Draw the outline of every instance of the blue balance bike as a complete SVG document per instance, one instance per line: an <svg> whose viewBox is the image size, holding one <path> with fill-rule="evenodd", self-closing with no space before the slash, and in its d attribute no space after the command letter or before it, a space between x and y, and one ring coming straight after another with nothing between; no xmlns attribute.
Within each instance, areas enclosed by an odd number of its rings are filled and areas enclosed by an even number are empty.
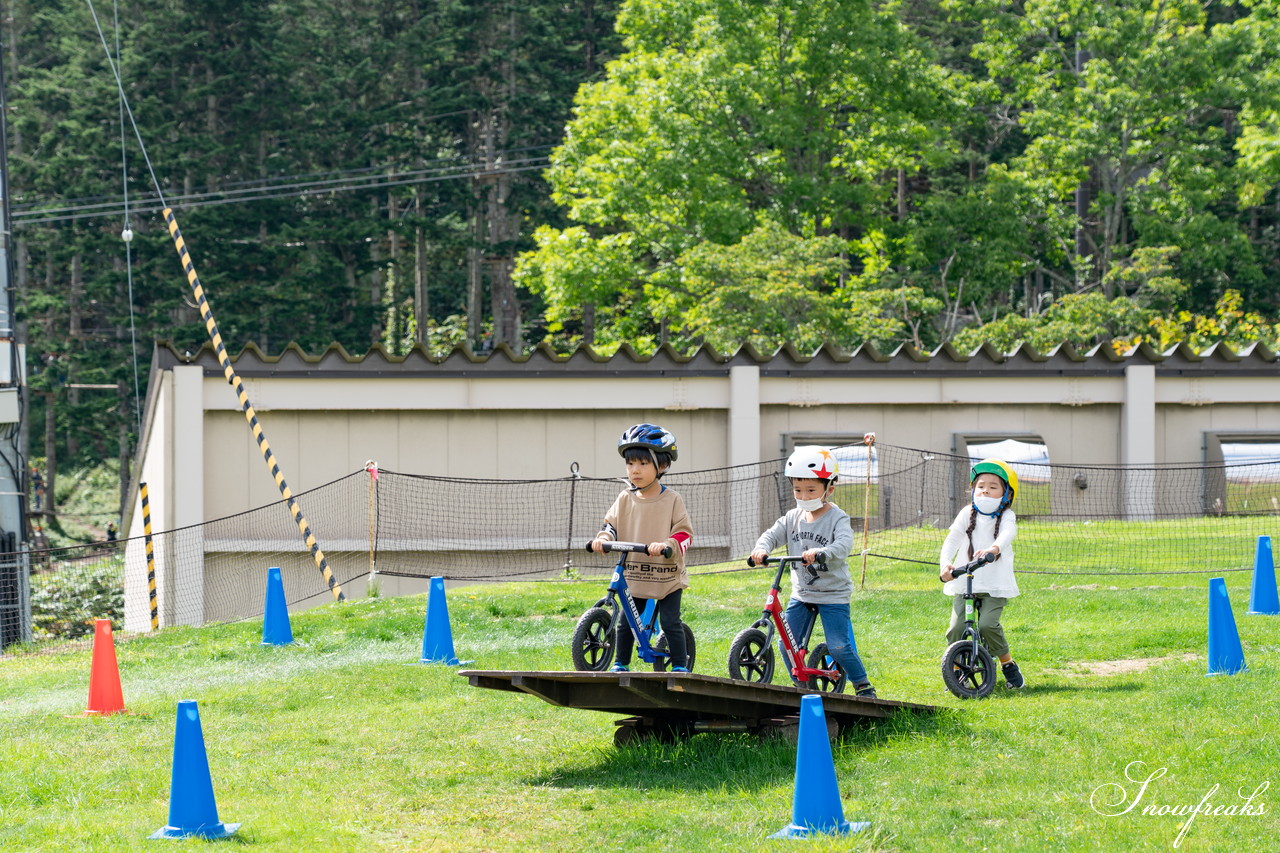
<svg viewBox="0 0 1280 853"><path fill-rule="evenodd" d="M667 639L658 629L656 600L649 600L642 614L628 588L624 574L626 553L647 554L647 546L639 543L608 541L603 543L605 552L619 552L620 556L606 594L582 615L575 628L572 643L572 658L576 671L598 671L607 670L614 657L616 633L620 618L625 618L635 638L635 647L640 660L653 666L655 672L667 672L670 654ZM693 631L682 622L687 652L687 666L690 671L694 669L695 643ZM668 546L662 554L670 558L671 550Z"/></svg>

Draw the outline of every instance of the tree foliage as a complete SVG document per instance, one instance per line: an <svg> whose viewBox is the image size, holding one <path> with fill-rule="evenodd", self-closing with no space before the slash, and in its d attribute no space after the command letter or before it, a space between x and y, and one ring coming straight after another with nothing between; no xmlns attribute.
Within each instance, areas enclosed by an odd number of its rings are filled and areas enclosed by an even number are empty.
<svg viewBox="0 0 1280 853"><path fill-rule="evenodd" d="M628 52L609 67L607 79L580 89L573 118L549 174L555 194L577 225L540 233L538 249L520 260L519 280L544 298L562 330L578 315L585 340L619 334L687 346L705 342L732 349L747 341L766 347L895 339L905 327L894 298L880 291L881 244L894 196L880 176L900 166L915 172L926 162L945 157L946 139L938 114L947 105L945 78L920 53L923 44L892 16L858 0L828 3L647 0L627 4L618 21ZM591 316L583 297L626 307L628 318Z"/></svg>
<svg viewBox="0 0 1280 853"><path fill-rule="evenodd" d="M251 342L271 353L293 341L312 351L336 342L357 353L379 342L393 351L505 342L519 348L540 320L540 305L513 292L509 270L537 224L561 220L540 172L562 133L577 86L598 75L620 46L612 27L618 0L534 0L521 4L448 0L291 0L170 3L151 0L119 5L119 19L98 17L80 0L14 0L7 9L9 160L21 333L27 342L32 386L42 391L31 421L39 424L46 400L57 409L53 443L62 455L112 456L117 442L104 423L119 423L132 440L136 422L135 375L144 382L153 339L165 339L192 351L208 338L159 210L157 188L174 210L224 340L232 352ZM147 158L124 119L103 39L116 62ZM124 382L125 396L70 386ZM136 235L127 248L119 236L127 227Z"/></svg>
<svg viewBox="0 0 1280 853"><path fill-rule="evenodd" d="M1276 345L1280 297L1280 1L834 0L531 0L525 3L448 0L292 0L125 4L103 26L149 158L123 124L113 76L89 5L69 0L12 0L5 25L15 286L38 424L51 403L49 455L108 457L135 438L134 370L157 338L194 350L207 338L158 210L152 178L173 208L228 347L320 349L336 342L351 351L531 344L738 349L915 345L1081 346ZM123 394L71 386L121 384Z"/></svg>

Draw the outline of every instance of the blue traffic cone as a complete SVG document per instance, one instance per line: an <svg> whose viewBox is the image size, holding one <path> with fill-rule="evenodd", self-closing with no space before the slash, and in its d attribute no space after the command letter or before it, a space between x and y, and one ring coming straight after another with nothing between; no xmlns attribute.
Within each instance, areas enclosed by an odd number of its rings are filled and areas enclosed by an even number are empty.
<svg viewBox="0 0 1280 853"><path fill-rule="evenodd" d="M821 697L812 693L801 699L792 822L770 838L805 838L820 834L848 834L863 831L871 825L866 821L851 823L844 818Z"/></svg>
<svg viewBox="0 0 1280 853"><path fill-rule="evenodd" d="M1231 608L1224 578L1211 578L1209 582L1208 637L1208 675L1234 674L1246 669L1241 643Z"/></svg>
<svg viewBox="0 0 1280 853"><path fill-rule="evenodd" d="M268 568L263 624L262 645L290 645L294 640L290 624L280 567Z"/></svg>
<svg viewBox="0 0 1280 853"><path fill-rule="evenodd" d="M1277 586L1270 537L1265 535L1260 535L1257 542L1251 592L1249 615L1280 615L1280 599L1277 595Z"/></svg>
<svg viewBox="0 0 1280 853"><path fill-rule="evenodd" d="M219 821L196 701L184 700L178 703L174 747L168 824L151 835L151 839L173 839L197 836L207 839L223 838L235 832L241 824L226 824Z"/></svg>
<svg viewBox="0 0 1280 853"><path fill-rule="evenodd" d="M468 663L459 660L455 654L445 594L444 581L443 577L431 577L430 583L423 639L421 662L426 663L437 662L452 666Z"/></svg>

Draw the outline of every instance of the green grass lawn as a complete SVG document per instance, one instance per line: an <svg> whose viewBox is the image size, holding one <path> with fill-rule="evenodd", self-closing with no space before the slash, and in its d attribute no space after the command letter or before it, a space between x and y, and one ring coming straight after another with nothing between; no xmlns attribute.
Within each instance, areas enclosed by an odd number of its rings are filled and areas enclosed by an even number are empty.
<svg viewBox="0 0 1280 853"><path fill-rule="evenodd" d="M0 659L0 849L18 851L127 851L206 842L145 840L167 822L176 702L197 699L221 821L244 823L228 844L263 851L580 851L584 849L714 851L1170 850L1274 851L1280 843L1279 787L1254 797L1263 814L1198 815L1179 841L1184 818L1168 808L1208 805L1240 805L1280 767L1276 703L1280 617L1248 616L1249 573L1226 574L1249 671L1206 678L1207 574L1132 578L1117 586L1094 578L1025 575L1022 595L1006 609L1005 625L1029 687L966 703L945 692L938 669L949 606L930 567L876 560L852 603L859 646L881 697L939 706L934 715L904 715L851 732L832 747L846 819L872 821L872 830L851 837L785 841L767 839L791 820L796 748L746 735L701 734L679 744L613 748L613 714L557 708L530 696L471 688L455 667L419 663L425 599L366 599L292 615L294 646L262 647L259 622L167 631L117 644L127 715L83 719L91 657L87 649ZM602 581L462 587L448 592L455 650L476 669L568 669L573 623L604 589ZM757 616L771 574L761 571L696 576L684 613L698 637L698 672L725 676L729 640ZM1140 781L1163 769L1124 815L1141 788Z"/></svg>

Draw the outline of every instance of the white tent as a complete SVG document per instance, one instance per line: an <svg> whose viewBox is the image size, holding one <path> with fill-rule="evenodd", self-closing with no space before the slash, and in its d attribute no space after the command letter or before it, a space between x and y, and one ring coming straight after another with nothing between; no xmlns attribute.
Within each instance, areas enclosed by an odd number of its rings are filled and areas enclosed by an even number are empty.
<svg viewBox="0 0 1280 853"><path fill-rule="evenodd" d="M832 448L832 453L835 457L838 465L838 482L845 485L866 482L869 464L872 483L878 483L878 455L874 445L870 450L870 458L868 454L868 449L865 445L857 444Z"/></svg>
<svg viewBox="0 0 1280 853"><path fill-rule="evenodd" d="M1280 482L1280 443L1246 442L1223 442L1221 446L1227 482L1240 483Z"/></svg>
<svg viewBox="0 0 1280 853"><path fill-rule="evenodd" d="M1001 441L968 444L968 452L971 459L975 462L988 458L996 458L1009 464L1017 474L1021 481L1031 483L1048 483L1051 475L1050 459L1047 447L1043 442L1030 442L1013 439L1006 439Z"/></svg>

